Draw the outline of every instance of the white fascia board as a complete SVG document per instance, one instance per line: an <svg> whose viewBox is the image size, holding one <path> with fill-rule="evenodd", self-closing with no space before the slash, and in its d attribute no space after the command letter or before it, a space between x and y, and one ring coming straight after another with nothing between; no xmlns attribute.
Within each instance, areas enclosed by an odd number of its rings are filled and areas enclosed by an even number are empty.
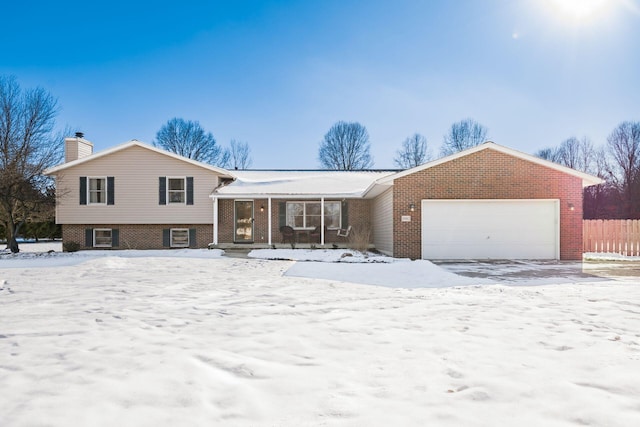
<svg viewBox="0 0 640 427"><path fill-rule="evenodd" d="M292 193L284 194L260 194L244 193L230 194L228 193L222 194L214 192L208 196L212 199L266 199L270 198L273 199L318 199L322 198L327 199L363 199L362 195L359 194L355 195L350 193L348 194L290 194Z"/></svg>

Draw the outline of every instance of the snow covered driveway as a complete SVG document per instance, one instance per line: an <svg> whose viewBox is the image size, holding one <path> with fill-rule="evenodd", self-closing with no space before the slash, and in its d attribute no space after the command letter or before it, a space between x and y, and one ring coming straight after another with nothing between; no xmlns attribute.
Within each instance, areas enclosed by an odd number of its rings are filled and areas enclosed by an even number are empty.
<svg viewBox="0 0 640 427"><path fill-rule="evenodd" d="M294 262L220 258L211 259L94 257L74 266L39 268L37 258L31 268L0 268L0 414L2 426L417 426L478 426L515 425L519 426L640 425L640 285L634 280L531 287L479 286L403 289L282 275ZM411 274L435 274L445 282L449 276L425 269Z"/></svg>

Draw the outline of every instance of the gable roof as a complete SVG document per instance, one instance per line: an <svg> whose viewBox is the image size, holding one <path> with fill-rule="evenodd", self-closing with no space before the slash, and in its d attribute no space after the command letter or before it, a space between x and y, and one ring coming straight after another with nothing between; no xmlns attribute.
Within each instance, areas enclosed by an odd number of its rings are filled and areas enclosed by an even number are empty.
<svg viewBox="0 0 640 427"><path fill-rule="evenodd" d="M229 171L215 166L184 157L136 140L132 140L127 142L85 157L55 166L44 171L44 174L51 175L58 173L60 171L80 165L112 154L133 147L140 147L159 154L192 164L199 167L213 171L226 177L231 177Z"/></svg>
<svg viewBox="0 0 640 427"><path fill-rule="evenodd" d="M235 171L229 171L236 179L232 182L215 190L211 196L216 197L284 197L314 198L325 197L354 198L363 197L378 179L393 174L395 171L354 171L308 170L297 171L293 170L287 171L278 170L256 171Z"/></svg>
<svg viewBox="0 0 640 427"><path fill-rule="evenodd" d="M390 184L396 179L440 165L444 163L485 150L490 149L496 151L530 162L559 171L566 174L580 178L584 187L600 184L604 182L604 180L595 176L549 161L500 145L490 141L451 155L397 173L390 176L384 177L375 182L378 184Z"/></svg>

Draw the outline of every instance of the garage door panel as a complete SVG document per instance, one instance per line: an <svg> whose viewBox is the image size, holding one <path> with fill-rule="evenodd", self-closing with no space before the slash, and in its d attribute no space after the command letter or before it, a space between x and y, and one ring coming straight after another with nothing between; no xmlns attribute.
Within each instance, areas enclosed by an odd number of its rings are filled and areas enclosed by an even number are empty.
<svg viewBox="0 0 640 427"><path fill-rule="evenodd" d="M558 200L422 200L422 244L423 258L430 259L556 259L559 253Z"/></svg>

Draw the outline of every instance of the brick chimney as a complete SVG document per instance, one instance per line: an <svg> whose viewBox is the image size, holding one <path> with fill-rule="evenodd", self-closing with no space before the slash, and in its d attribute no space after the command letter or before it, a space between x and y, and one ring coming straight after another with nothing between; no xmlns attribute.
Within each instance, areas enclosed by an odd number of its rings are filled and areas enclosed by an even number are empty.
<svg viewBox="0 0 640 427"><path fill-rule="evenodd" d="M74 137L69 137L65 138L65 162L70 162L93 154L93 143L85 139L84 138L84 134L81 132L76 132Z"/></svg>

